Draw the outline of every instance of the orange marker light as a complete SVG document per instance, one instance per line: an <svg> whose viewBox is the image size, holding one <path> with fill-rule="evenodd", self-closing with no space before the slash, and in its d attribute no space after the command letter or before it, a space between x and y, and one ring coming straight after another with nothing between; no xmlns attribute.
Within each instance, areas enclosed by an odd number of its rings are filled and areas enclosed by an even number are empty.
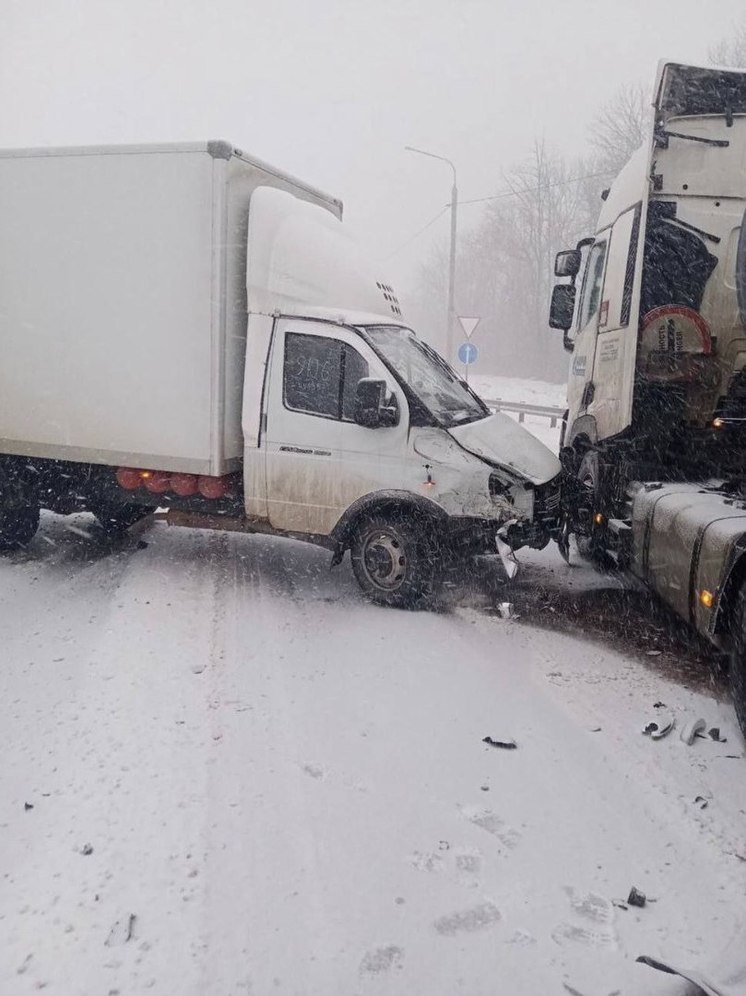
<svg viewBox="0 0 746 996"><path fill-rule="evenodd" d="M720 429L724 427L726 423L724 419L716 416L712 423L712 427L716 429Z"/></svg>
<svg viewBox="0 0 746 996"><path fill-rule="evenodd" d="M699 595L699 600L702 605L707 608L711 608L714 603L715 597L713 593L707 590L702 590Z"/></svg>
<svg viewBox="0 0 746 996"><path fill-rule="evenodd" d="M602 525L605 521L605 517L602 513L598 512L594 516L593 522L597 525Z"/></svg>

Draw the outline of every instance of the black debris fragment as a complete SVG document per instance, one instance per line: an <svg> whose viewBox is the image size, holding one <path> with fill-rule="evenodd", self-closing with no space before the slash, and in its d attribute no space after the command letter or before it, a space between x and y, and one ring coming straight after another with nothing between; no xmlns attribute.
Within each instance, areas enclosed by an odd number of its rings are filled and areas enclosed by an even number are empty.
<svg viewBox="0 0 746 996"><path fill-rule="evenodd" d="M517 743L513 739L505 741L497 740L487 735L483 740L483 742L495 748L505 749L509 750L517 748Z"/></svg>
<svg viewBox="0 0 746 996"><path fill-rule="evenodd" d="M721 732L719 727L712 727L708 732L711 739L717 742L722 743L727 742L727 738L721 736Z"/></svg>
<svg viewBox="0 0 746 996"><path fill-rule="evenodd" d="M148 548L149 543L143 540L139 540L137 543L137 549L139 550L143 550L147 548Z"/></svg>
<svg viewBox="0 0 746 996"><path fill-rule="evenodd" d="M626 902L631 906L639 907L641 908L645 906L647 901L645 894L639 891L636 887L632 887Z"/></svg>
<svg viewBox="0 0 746 996"><path fill-rule="evenodd" d="M700 795L694 798L694 803L698 805L700 809L705 809L708 805L708 800L704 797Z"/></svg>
<svg viewBox="0 0 746 996"><path fill-rule="evenodd" d="M93 847L89 842L83 845L80 853L85 856L88 856L93 853Z"/></svg>
<svg viewBox="0 0 746 996"><path fill-rule="evenodd" d="M28 802L24 802L24 810L27 811L34 809L34 805Z"/></svg>

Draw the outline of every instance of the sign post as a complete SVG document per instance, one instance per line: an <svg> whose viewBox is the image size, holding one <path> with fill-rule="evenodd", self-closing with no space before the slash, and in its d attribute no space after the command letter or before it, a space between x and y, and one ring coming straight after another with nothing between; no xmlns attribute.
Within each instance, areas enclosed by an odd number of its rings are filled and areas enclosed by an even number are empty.
<svg viewBox="0 0 746 996"><path fill-rule="evenodd" d="M464 364L465 370L465 379L468 384L468 366L478 358L478 349L470 343L471 337L480 321L480 317L473 317L459 316L459 321L467 341L461 345L458 351L458 359Z"/></svg>
<svg viewBox="0 0 746 996"><path fill-rule="evenodd" d="M464 364L465 370L465 379L468 384L468 366L478 358L478 348L468 341L463 343L458 350L458 358L460 362Z"/></svg>

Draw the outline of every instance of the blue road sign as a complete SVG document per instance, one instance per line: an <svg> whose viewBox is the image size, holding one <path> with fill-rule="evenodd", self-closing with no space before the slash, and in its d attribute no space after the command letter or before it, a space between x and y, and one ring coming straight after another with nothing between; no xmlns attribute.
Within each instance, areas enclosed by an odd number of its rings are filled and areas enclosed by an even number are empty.
<svg viewBox="0 0 746 996"><path fill-rule="evenodd" d="M464 342L458 349L458 360L465 365L469 365L477 359L478 355L478 350L476 346L470 342Z"/></svg>

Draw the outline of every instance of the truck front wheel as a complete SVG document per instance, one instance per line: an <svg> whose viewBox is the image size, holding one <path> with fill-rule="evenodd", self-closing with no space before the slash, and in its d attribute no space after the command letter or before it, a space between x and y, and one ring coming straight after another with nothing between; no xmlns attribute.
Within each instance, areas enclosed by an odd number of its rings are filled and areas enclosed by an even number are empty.
<svg viewBox="0 0 746 996"><path fill-rule="evenodd" d="M434 593L438 562L438 551L434 532L430 524L413 520L405 513L384 514L380 513L364 517L355 527L351 544L351 558L354 574L362 590L368 598L377 603L395 607L412 608L425 605Z"/></svg>
<svg viewBox="0 0 746 996"><path fill-rule="evenodd" d="M746 581L741 587L736 598L731 624L732 646L730 664L730 684L735 710L742 732L746 737Z"/></svg>
<svg viewBox="0 0 746 996"><path fill-rule="evenodd" d="M12 551L26 546L34 536L39 526L40 512L39 505L35 502L20 501L5 505L0 505L0 552Z"/></svg>

